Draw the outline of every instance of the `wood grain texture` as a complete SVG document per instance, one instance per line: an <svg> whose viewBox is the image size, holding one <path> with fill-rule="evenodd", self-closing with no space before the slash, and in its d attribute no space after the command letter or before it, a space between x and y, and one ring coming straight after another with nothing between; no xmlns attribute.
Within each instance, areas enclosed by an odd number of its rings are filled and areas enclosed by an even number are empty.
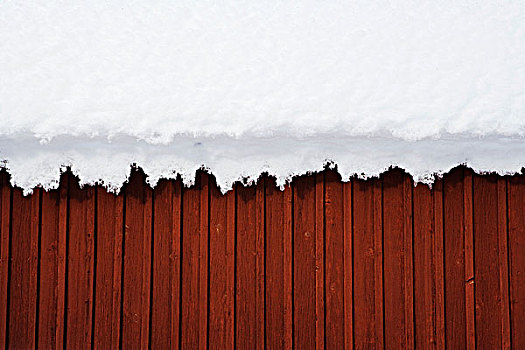
<svg viewBox="0 0 525 350"><path fill-rule="evenodd" d="M266 343L269 348L278 348L291 349L293 341L292 316L292 209L293 188L287 186L284 191L280 191L273 182L269 182L266 187L266 306Z"/></svg>
<svg viewBox="0 0 525 350"><path fill-rule="evenodd" d="M497 178L497 192L498 200L497 204L498 220L498 250L499 258L498 262L499 268L499 278L500 296L499 300L500 306L501 328L501 349L511 349L510 314L509 279L508 252L508 209L507 178Z"/></svg>
<svg viewBox="0 0 525 350"><path fill-rule="evenodd" d="M325 228L325 240L324 244L325 256L325 273L326 327L326 347L330 349L343 349L345 344L345 323L349 321L345 316L345 292L344 294L345 274L350 273L351 279L351 271L345 270L345 248L344 207L343 186L337 173L330 171L325 174L325 183L324 200L325 210L324 214ZM349 203L351 207L351 200Z"/></svg>
<svg viewBox="0 0 525 350"><path fill-rule="evenodd" d="M97 187L97 220L96 253L95 304L94 315L94 347L99 349L118 348L120 341L120 322L121 316L120 312L122 276L121 272L122 262L123 219L124 201L123 196L117 196L107 192L103 187Z"/></svg>
<svg viewBox="0 0 525 350"><path fill-rule="evenodd" d="M384 176L383 185L383 230L384 272L385 346L389 348L399 348L412 349L414 345L413 314L413 299L412 212L412 185L408 177L400 171L396 170Z"/></svg>
<svg viewBox="0 0 525 350"><path fill-rule="evenodd" d="M95 212L95 191L93 187L80 188L76 179L71 176L69 180L69 207L66 272L67 270L66 289L66 326L65 330L66 340L66 346L72 348L91 348L92 337L93 287L94 262Z"/></svg>
<svg viewBox="0 0 525 350"><path fill-rule="evenodd" d="M509 273L509 282L510 286L509 295L510 299L511 345L516 349L525 348L525 295L524 291L525 281L525 184L525 176L521 175L509 179L508 194L508 251Z"/></svg>
<svg viewBox="0 0 525 350"><path fill-rule="evenodd" d="M155 213L153 234L154 238L151 313L151 348L176 348L179 344L180 298L181 242L182 196L182 181L175 182L162 180L154 190L154 213Z"/></svg>
<svg viewBox="0 0 525 350"><path fill-rule="evenodd" d="M318 235L323 235L317 231L317 219L316 194L318 190L316 186L316 178L312 176L297 178L294 183L294 194L293 199L294 203L293 246L293 320L294 345L298 348L316 348L318 341L325 341L319 338L319 325L317 314L319 293L323 293L319 283L318 270L322 274L323 266L318 266L319 260L316 245L319 240Z"/></svg>
<svg viewBox="0 0 525 350"><path fill-rule="evenodd" d="M235 238L236 234L235 219L236 190L229 191L226 195L222 195L214 183L210 189L210 223L209 246L209 331L209 348L216 349L234 349L234 321L235 316L234 303L235 268Z"/></svg>
<svg viewBox="0 0 525 350"><path fill-rule="evenodd" d="M418 348L429 349L460 348L522 348L525 343L524 273L525 181L523 176L476 175L461 166L429 186L415 186L409 176L397 168L375 179L342 182L334 170L296 178L281 191L270 176L263 176L255 186L237 185L223 196L212 176L198 171L195 185L186 189L180 180L161 180L153 190L146 184L144 173L135 170L120 195L108 193L102 186L81 188L72 173L62 175L59 189L47 192L37 188L29 197L9 184L7 175L0 172L0 347L5 348L199 348L227 349L236 348L321 349Z"/></svg>
<svg viewBox="0 0 525 350"><path fill-rule="evenodd" d="M444 298L443 267L443 202L442 181L438 181L431 190L428 186L422 185L415 187L413 192L414 210L414 292L415 344L416 348L442 349L445 347Z"/></svg>
<svg viewBox="0 0 525 350"><path fill-rule="evenodd" d="M39 313L38 325L39 332L37 341L38 347L46 349L62 349L64 337L65 297L66 288L65 284L66 268L67 221L68 205L68 176L62 176L59 190L42 191L41 238L40 258Z"/></svg>
<svg viewBox="0 0 525 350"><path fill-rule="evenodd" d="M454 344L461 348L467 348L466 337L467 333L466 318L466 284L470 284L474 282L469 278L465 278L465 236L468 230L470 217L466 215L464 191L470 184L465 186L463 169L458 169L448 174L444 179L444 247L445 255L444 259L445 299L445 324L446 342L447 346Z"/></svg>
<svg viewBox="0 0 525 350"><path fill-rule="evenodd" d="M264 246L265 242L264 200L266 179L261 179L257 186L244 187L240 185L236 187L237 195L237 224L236 247L236 299L236 346L240 348L253 349L263 349L265 338L265 268Z"/></svg>
<svg viewBox="0 0 525 350"><path fill-rule="evenodd" d="M40 202L41 191L37 189L31 197L23 197L21 189L14 189L13 194L11 224L11 233L10 250L11 254L10 267L10 286L8 339L7 348L34 348L36 343L37 287L38 263Z"/></svg>
<svg viewBox="0 0 525 350"><path fill-rule="evenodd" d="M182 293L181 310L181 348L192 348L205 349L207 345L208 327L208 242L208 206L209 198L208 175L199 172L194 187L183 190L183 214L184 218L182 244L182 278L181 295Z"/></svg>
<svg viewBox="0 0 525 350"><path fill-rule="evenodd" d="M353 216L354 212L353 207L353 197L354 180L343 184L343 195L342 199L343 211L343 267L344 271L343 284L344 316L344 342L343 344L345 349L353 348L354 344L354 301L354 285L353 244L354 238L353 225L354 221Z"/></svg>
<svg viewBox="0 0 525 350"><path fill-rule="evenodd" d="M356 180L354 184L353 199L353 273L354 333L355 348L361 349L368 348L381 349L384 345L384 334L383 273L383 252L382 179L373 179L368 181Z"/></svg>
<svg viewBox="0 0 525 350"><path fill-rule="evenodd" d="M122 300L122 329L121 342L123 348L148 348L149 337L150 294L152 241L152 215L153 201L151 187L143 185L144 179L143 174L139 176L132 176L125 190L125 219L123 259L124 265L122 276L123 281Z"/></svg>
<svg viewBox="0 0 525 350"><path fill-rule="evenodd" d="M466 331L466 339L467 349L476 349L476 300L475 291L476 287L475 264L474 226L474 190L473 173L469 170L465 170L463 182L464 182L463 192L464 214L463 220L464 224L464 258L465 270L464 279L465 283Z"/></svg>
<svg viewBox="0 0 525 350"><path fill-rule="evenodd" d="M324 349L326 342L326 293L325 274L326 270L325 257L325 235L326 231L325 222L325 194L324 173L316 174L315 193L315 272L316 276L315 281L315 307L316 349Z"/></svg>
<svg viewBox="0 0 525 350"><path fill-rule="evenodd" d="M502 210L502 215L506 215L505 197L502 198L502 207L499 206L498 179L494 176L482 176L474 175L474 182L473 202L474 218L474 235L475 289L476 343L480 349L489 349L500 348L504 343L502 337L503 330L502 317L502 294L509 292L501 290L500 280L499 235L500 227L506 233L506 218L500 222L498 212Z"/></svg>
<svg viewBox="0 0 525 350"><path fill-rule="evenodd" d="M7 337L7 317L9 308L8 305L9 269L9 252L10 230L11 208L11 187L9 184L8 176L4 170L0 174L0 348L4 349L6 347Z"/></svg>

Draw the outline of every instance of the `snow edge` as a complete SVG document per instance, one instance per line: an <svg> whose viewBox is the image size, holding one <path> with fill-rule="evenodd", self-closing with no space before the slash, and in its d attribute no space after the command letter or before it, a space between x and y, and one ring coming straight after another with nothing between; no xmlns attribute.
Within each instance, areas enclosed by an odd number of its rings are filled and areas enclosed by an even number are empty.
<svg viewBox="0 0 525 350"><path fill-rule="evenodd" d="M295 177L319 172L328 168L336 170L345 182L353 178L366 179L379 176L392 168L400 168L412 177L415 183L424 183L429 185L457 166L466 166L478 174L495 173L499 175L511 175L523 173L525 162L525 141L521 138L497 136L483 138L469 137L465 138L451 137L414 141L377 137L359 137L329 134L319 135L306 138L287 136L262 138L203 137L181 136L169 144L154 144L128 137L110 140L100 137L73 137L67 136L43 143L33 137L0 137L0 166L11 175L11 184L28 194L38 187L48 190L57 188L62 174L68 170L79 179L79 185L101 185L111 192L118 193L124 184L128 182L133 169L142 169L150 186L154 188L160 179L181 179L185 187L194 185L197 171L202 170L215 177L218 186L224 194L236 183L255 184L263 173L275 178L277 186L282 188Z"/></svg>

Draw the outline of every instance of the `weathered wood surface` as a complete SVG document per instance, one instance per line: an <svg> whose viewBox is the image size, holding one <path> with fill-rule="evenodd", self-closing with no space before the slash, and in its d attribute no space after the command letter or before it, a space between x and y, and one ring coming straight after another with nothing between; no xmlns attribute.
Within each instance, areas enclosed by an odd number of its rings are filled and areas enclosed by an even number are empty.
<svg viewBox="0 0 525 350"><path fill-rule="evenodd" d="M19 189L10 187L7 173L0 173L0 348L17 349L46 348L98 348L274 349L423 348L525 348L525 176L502 177L476 175L466 168L457 168L430 187L414 185L409 175L394 169L377 179L342 182L334 170L297 178L281 192L270 177L263 177L255 186L236 185L233 190L222 196L212 176L199 172L195 187L185 189L180 181L161 181L153 191L145 184L144 175L136 171L118 197L98 186L82 188L71 174L63 175L59 189L48 192L38 189L25 198Z"/></svg>

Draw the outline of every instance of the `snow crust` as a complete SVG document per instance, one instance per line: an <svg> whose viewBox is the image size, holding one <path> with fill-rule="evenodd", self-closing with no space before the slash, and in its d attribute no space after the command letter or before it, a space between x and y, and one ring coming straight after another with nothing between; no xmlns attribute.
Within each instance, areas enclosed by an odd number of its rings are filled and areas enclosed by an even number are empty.
<svg viewBox="0 0 525 350"><path fill-rule="evenodd" d="M344 180L352 176L376 176L393 165L402 167L418 181L427 182L458 164L465 164L480 172L492 171L504 174L519 172L525 164L525 1L372 0L292 1L122 1L13 1L0 2L0 158L11 174L13 183L29 192L36 186L57 187L60 172L68 165L83 183L101 183L116 192L128 178L132 163L143 168L152 186L162 177L182 176L185 184L193 183L195 171L203 166L215 175L224 192L238 179L256 180L262 171L277 177L279 186L293 176L322 169L327 162L336 165Z"/></svg>

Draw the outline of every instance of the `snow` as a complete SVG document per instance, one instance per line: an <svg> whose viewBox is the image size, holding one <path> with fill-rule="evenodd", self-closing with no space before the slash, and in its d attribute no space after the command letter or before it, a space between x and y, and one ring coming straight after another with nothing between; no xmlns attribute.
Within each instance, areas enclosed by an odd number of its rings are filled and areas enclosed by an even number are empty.
<svg viewBox="0 0 525 350"><path fill-rule="evenodd" d="M84 184L100 183L117 192L129 175L132 163L143 168L153 186L160 178L181 175L186 185L193 183L195 171L203 166L215 175L223 192L239 179L255 181L262 171L277 177L280 186L296 175L323 169L325 163L336 164L344 180L355 175L362 177L376 176L391 166L401 166L417 180L428 183L458 164L466 164L478 172L519 173L525 163L525 1L373 0L291 1L125 1L12 1L0 2L0 157L14 184L29 192L36 186L56 188L61 171L68 165Z"/></svg>

